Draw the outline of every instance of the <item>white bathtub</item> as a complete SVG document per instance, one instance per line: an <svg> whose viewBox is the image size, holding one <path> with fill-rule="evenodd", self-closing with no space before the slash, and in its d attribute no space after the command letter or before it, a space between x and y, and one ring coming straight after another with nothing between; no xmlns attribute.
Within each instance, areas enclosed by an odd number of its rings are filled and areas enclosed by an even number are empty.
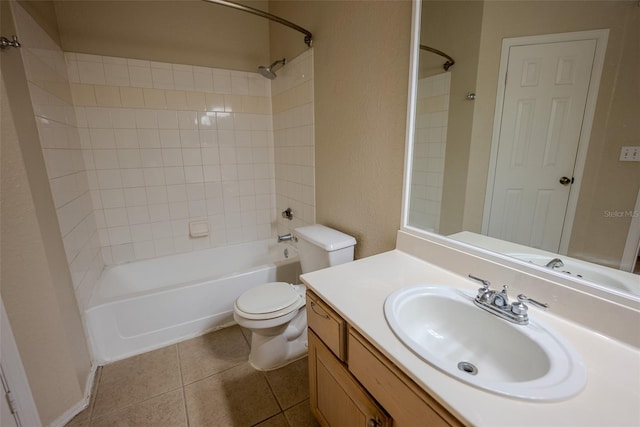
<svg viewBox="0 0 640 427"><path fill-rule="evenodd" d="M266 282L277 281L297 282L300 270L297 254L294 248L283 243L277 244L270 240L249 243L170 256L119 265L105 269L92 296L85 314L88 332L96 360L100 364L117 360L174 343L233 323L233 304L237 297L246 290ZM284 253L286 248L288 257Z"/></svg>

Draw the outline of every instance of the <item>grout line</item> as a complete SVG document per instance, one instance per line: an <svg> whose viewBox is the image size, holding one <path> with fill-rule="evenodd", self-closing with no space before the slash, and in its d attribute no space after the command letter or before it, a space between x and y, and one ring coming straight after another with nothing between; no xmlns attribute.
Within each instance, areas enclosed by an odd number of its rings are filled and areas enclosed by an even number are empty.
<svg viewBox="0 0 640 427"><path fill-rule="evenodd" d="M285 418L285 422L290 426L285 416L284 417L284 412L281 411L276 414L273 415L260 421L259 421L251 426L251 427L255 427L258 426L263 423L273 419L281 415Z"/></svg>
<svg viewBox="0 0 640 427"><path fill-rule="evenodd" d="M169 393L174 392L179 389L183 388L179 386L179 387L172 388L170 389L136 402L119 408L113 409L95 418L99 419L117 412L123 411L130 408L140 405L148 401L159 397ZM92 410L91 418L91 422L93 422L93 412Z"/></svg>
<svg viewBox="0 0 640 427"><path fill-rule="evenodd" d="M182 365L181 354L179 344L181 343L175 343L178 362L178 366L180 374L181 388L182 392L183 404L185 415L186 425L187 427L190 425L188 408L186 396L185 391L185 386L183 374Z"/></svg>
<svg viewBox="0 0 640 427"><path fill-rule="evenodd" d="M188 408L186 396L185 391L185 387L182 387L182 392L184 408L185 412L186 426L188 427L190 424Z"/></svg>
<svg viewBox="0 0 640 427"><path fill-rule="evenodd" d="M182 369L182 365L181 361L179 343L176 343L172 345L174 345L176 349L176 355L179 373L181 387L184 387L184 381Z"/></svg>
<svg viewBox="0 0 640 427"><path fill-rule="evenodd" d="M258 372L262 373L263 377L264 378L273 397L277 404L280 409L281 412L285 412L283 406L280 402L271 384L265 371L259 371L255 371Z"/></svg>
<svg viewBox="0 0 640 427"><path fill-rule="evenodd" d="M237 364L215 372L186 384L183 385L183 388L210 378L226 372L230 370L238 367L246 363L248 364L248 361L243 361Z"/></svg>

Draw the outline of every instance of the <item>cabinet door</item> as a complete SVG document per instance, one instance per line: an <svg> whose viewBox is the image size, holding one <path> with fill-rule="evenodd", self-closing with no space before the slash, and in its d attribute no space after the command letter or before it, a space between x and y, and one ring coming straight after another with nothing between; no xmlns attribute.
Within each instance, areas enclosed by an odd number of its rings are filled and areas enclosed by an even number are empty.
<svg viewBox="0 0 640 427"><path fill-rule="evenodd" d="M357 332L350 328L348 346L349 350L348 365L351 373L392 416L394 420L394 427L407 426L421 426L438 427L461 426L462 424L433 398L421 389Z"/></svg>
<svg viewBox="0 0 640 427"><path fill-rule="evenodd" d="M367 427L390 426L390 420L386 414L353 378L346 369L333 354L311 330L309 330L309 360L310 402L312 412L323 426L334 427Z"/></svg>

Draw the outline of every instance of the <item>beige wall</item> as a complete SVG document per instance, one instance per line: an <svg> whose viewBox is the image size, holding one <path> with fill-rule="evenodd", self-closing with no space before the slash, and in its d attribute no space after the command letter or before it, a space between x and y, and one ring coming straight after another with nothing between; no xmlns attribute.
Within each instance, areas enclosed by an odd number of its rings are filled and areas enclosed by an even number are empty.
<svg viewBox="0 0 640 427"><path fill-rule="evenodd" d="M619 162L619 155L622 146L640 146L640 43L640 7L632 7L622 9L626 19L617 61L613 55L608 58L618 65L615 70L615 85L611 88L610 103L601 98L598 107L597 118L604 118L604 123L598 122L598 128L594 127L593 135L585 168L588 172L584 178L569 249L569 253L579 258L615 267L619 266L632 217L628 215L607 217L606 211L630 212L634 208L640 185L640 162Z"/></svg>
<svg viewBox="0 0 640 427"><path fill-rule="evenodd" d="M640 169L637 163L620 163L617 159L622 145L638 145L638 73L638 34L640 8L632 1L557 1L551 2L533 1L504 2L492 1L485 4L484 10L474 117L463 229L478 232L481 227L491 142L502 38L609 28L610 34L586 166L569 254L613 266L619 265L630 221L630 217L614 220L604 218L604 210L631 210L634 206L640 180Z"/></svg>
<svg viewBox="0 0 640 427"><path fill-rule="evenodd" d="M53 0L16 0L32 17L45 32L58 44L60 44L60 37L54 3Z"/></svg>
<svg viewBox="0 0 640 427"><path fill-rule="evenodd" d="M270 11L310 30L314 36L314 62L316 189L317 221L355 236L358 241L356 256L363 257L395 248L395 235L400 226L409 56L410 50L411 2L405 1L396 2L374 1L300 1L294 2L276 1L270 3ZM292 57L306 48L301 34L272 23L270 50L273 57Z"/></svg>
<svg viewBox="0 0 640 427"><path fill-rule="evenodd" d="M66 51L212 67L255 72L258 66L269 63L269 45L268 20L215 4L206 3L200 0L181 0L169 1L159 0L137 1L133 0L111 1L65 1L55 1L62 48ZM267 0L239 2L255 8L267 10Z"/></svg>
<svg viewBox="0 0 640 427"><path fill-rule="evenodd" d="M37 135L19 51L11 50L2 53L2 147L0 189L1 208L1 293L42 423L49 424L82 399L91 368L90 358L66 260ZM2 3L2 32L13 30L7 2Z"/></svg>
<svg viewBox="0 0 640 427"><path fill-rule="evenodd" d="M443 51L454 58L456 62L451 69L451 86L445 159L445 170L439 232L445 236L461 230L465 208L465 199L473 117L475 102L466 99L467 93L474 91L477 76L484 1L450 1L424 1L423 6L420 39L421 43ZM420 64L427 63L428 70L443 72L442 65L446 60L436 54L421 51Z"/></svg>

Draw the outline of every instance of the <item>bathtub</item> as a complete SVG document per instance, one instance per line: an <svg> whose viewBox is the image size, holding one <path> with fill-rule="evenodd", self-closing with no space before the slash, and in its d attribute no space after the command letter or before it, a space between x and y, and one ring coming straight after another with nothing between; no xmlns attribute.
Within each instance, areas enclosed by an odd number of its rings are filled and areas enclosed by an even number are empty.
<svg viewBox="0 0 640 427"><path fill-rule="evenodd" d="M301 272L296 250L292 246L282 243L276 244L273 239L156 258L109 267L103 272L94 291L85 314L88 333L96 361L100 364L114 361L161 347L223 327L233 324L233 305L238 296L248 289L267 282L280 281L296 283Z"/></svg>

